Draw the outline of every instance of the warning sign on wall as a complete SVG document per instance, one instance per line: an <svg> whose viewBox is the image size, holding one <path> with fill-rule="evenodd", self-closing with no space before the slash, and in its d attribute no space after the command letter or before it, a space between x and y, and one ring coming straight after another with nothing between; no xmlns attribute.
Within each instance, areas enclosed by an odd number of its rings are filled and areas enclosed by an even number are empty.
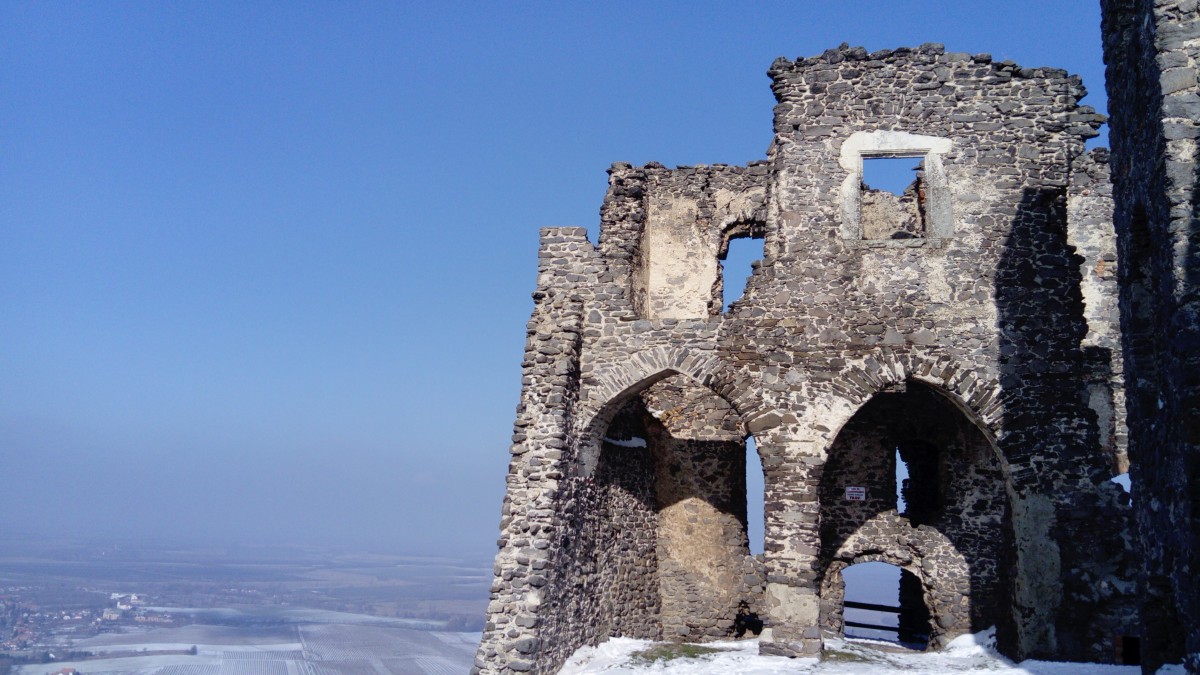
<svg viewBox="0 0 1200 675"><path fill-rule="evenodd" d="M848 501L865 501L867 491L865 486L847 486L845 489L845 499Z"/></svg>

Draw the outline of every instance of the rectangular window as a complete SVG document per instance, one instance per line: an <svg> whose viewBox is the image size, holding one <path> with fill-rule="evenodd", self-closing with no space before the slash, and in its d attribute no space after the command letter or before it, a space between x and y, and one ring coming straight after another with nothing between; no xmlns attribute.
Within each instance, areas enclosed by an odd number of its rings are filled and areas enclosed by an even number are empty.
<svg viewBox="0 0 1200 675"><path fill-rule="evenodd" d="M872 240L925 238L925 206L924 159L922 155L912 156L863 157L863 173L860 191L860 214L863 239Z"/></svg>
<svg viewBox="0 0 1200 675"><path fill-rule="evenodd" d="M870 132L854 132L842 143L838 163L846 172L839 194L842 216L840 235L849 245L873 247L886 246L921 247L953 236L954 226L949 187L943 159L954 147L950 139L891 130L879 130Z"/></svg>

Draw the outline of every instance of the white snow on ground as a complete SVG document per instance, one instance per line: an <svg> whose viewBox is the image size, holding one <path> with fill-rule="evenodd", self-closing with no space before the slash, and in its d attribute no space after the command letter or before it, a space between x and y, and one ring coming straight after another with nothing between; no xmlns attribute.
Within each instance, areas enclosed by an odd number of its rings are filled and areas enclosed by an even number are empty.
<svg viewBox="0 0 1200 675"><path fill-rule="evenodd" d="M50 664L41 664L17 666L13 672L19 675L40 675L56 672L65 667L75 667L80 673L95 674L119 673L125 675L145 675L155 674L161 669L183 666L195 666L205 672L217 673L223 660L215 656L156 655L92 660L72 662L57 662Z"/></svg>
<svg viewBox="0 0 1200 675"><path fill-rule="evenodd" d="M147 642L128 644L94 644L82 646L75 645L71 649L80 649L98 654L110 652L126 652L175 650L186 651L193 647L197 647L197 653L201 655L208 654L214 654L219 656L224 653L236 651L243 652L299 652L304 648L300 642L250 645L240 644L212 644L191 642L186 643Z"/></svg>
<svg viewBox="0 0 1200 675"><path fill-rule="evenodd" d="M926 675L969 673L1044 675L1068 675L1082 673L1101 675L1138 675L1140 667L1028 660L1016 665L994 651L994 631L990 630L973 635L961 636L940 652L907 652L885 651L880 648L897 649L895 643L858 639L827 639L824 660L790 658L758 655L758 640L733 641L709 643L702 646L722 651L692 658L681 657L665 661L649 662L635 654L654 646L653 642L623 638L614 638L596 647L585 647L575 652L558 675L587 675L601 673L608 675L659 673L670 675L776 675L801 673L826 674L873 675L883 673L919 673Z"/></svg>

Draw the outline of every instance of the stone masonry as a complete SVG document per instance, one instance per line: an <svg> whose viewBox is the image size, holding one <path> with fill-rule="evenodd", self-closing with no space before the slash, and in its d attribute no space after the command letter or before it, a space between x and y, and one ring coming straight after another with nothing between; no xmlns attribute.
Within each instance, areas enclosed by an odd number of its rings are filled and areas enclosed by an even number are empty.
<svg viewBox="0 0 1200 675"><path fill-rule="evenodd" d="M1183 658L1189 672L1200 672L1200 402L1200 236L1197 143L1200 138L1200 88L1196 79L1200 61L1200 15L1196 0L1102 0L1103 34L1111 119L1114 214L1119 256L1120 308L1128 388L1129 455L1139 544L1141 613L1144 621L1143 666L1146 673Z"/></svg>
<svg viewBox="0 0 1200 675"><path fill-rule="evenodd" d="M1123 360L1116 310L1118 269L1107 151L1084 151L1105 118L1078 101L1086 94L1080 79L1054 68L1030 68L929 45L876 52L843 46L815 57L776 61L769 70L775 96L774 139L765 159L742 166L611 166L597 245L579 228L544 229L488 617L475 665L476 673L553 673L576 648L617 636L694 642L759 634L764 654L819 655L823 638L843 629L843 569L863 561L883 561L902 568L902 623L936 650L958 635L996 626L1001 649L1011 656L1112 662L1139 632L1128 495L1109 479L1127 469ZM722 312L723 259L732 238L762 239L764 252L738 301ZM863 161L900 156L919 166L913 185L900 196L875 191L863 183ZM754 439L765 480L765 504L746 505L746 441ZM745 532L748 507L765 513L765 555L750 556ZM897 511L896 456L909 467L902 512Z"/></svg>

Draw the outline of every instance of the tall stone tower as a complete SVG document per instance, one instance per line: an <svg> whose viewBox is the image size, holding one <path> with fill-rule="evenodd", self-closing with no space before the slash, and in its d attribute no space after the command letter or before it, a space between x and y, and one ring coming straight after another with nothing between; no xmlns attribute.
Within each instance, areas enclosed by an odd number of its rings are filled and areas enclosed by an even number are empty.
<svg viewBox="0 0 1200 675"><path fill-rule="evenodd" d="M926 46L874 52L843 46L812 58L776 61L769 70L775 95L774 140L765 160L739 166L612 165L595 246L581 227L544 229L488 621L476 661L477 673L552 672L577 648L618 635L693 642L760 633L762 652L793 656L819 654L823 637L843 630L843 568L877 560L904 570L901 609L909 633L924 632L934 650L957 635L996 625L1002 648L1012 655L1112 661L1118 637L1137 635L1127 550L1128 496L1109 479L1126 469L1123 390L1107 153L1083 148L1105 119L1079 102L1085 91L1077 76ZM734 238L762 239L763 255L738 302L722 307L723 259ZM870 187L872 165L901 157L915 168L909 187L896 195ZM752 436L765 474L765 503L747 505L745 452ZM750 556L745 533L748 507L765 514L765 555ZM895 476L898 460L910 469L900 510Z"/></svg>
<svg viewBox="0 0 1200 675"><path fill-rule="evenodd" d="M1134 503L1144 569L1141 586L1145 624L1145 666L1149 669L1185 658L1189 672L1200 672L1200 263L1200 192L1197 185L1197 141L1200 137L1200 88L1196 85L1200 57L1200 17L1195 0L1105 0L1101 3L1109 101L1116 230L1120 265L1120 315L1125 337L1124 357L1129 375L1128 417Z"/></svg>

